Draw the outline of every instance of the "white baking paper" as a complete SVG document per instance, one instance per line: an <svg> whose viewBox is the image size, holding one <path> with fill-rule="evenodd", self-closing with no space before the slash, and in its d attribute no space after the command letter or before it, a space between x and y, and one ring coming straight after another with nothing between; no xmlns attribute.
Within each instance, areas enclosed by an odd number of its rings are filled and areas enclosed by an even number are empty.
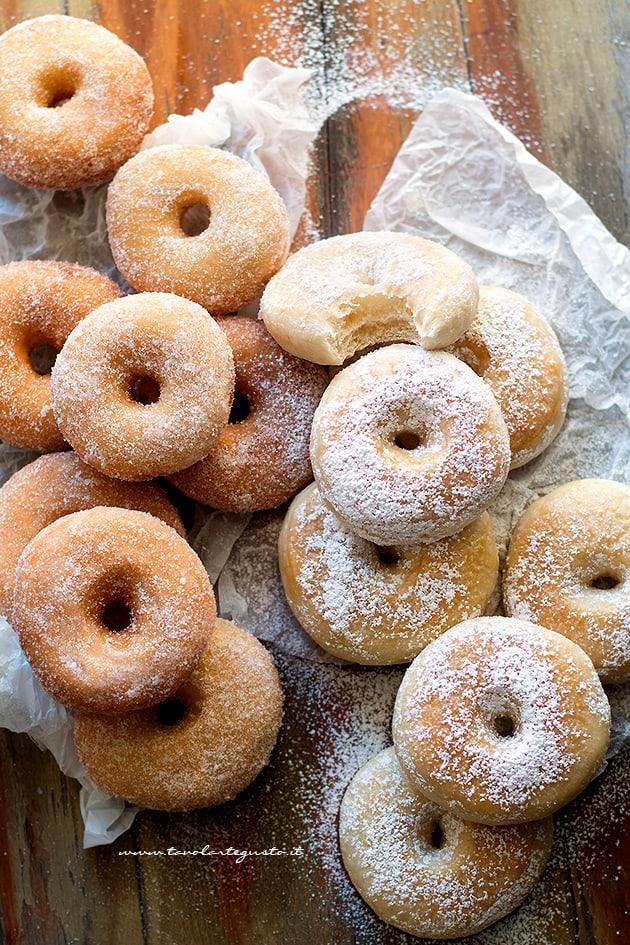
<svg viewBox="0 0 630 945"><path fill-rule="evenodd" d="M309 76L306 70L283 67L261 57L250 62L241 81L216 86L209 107L190 116L174 116L144 139L143 147L172 143L204 144L224 148L245 158L259 171L266 174L285 200L293 233L303 212L309 150L317 129L309 118L302 99L302 89ZM42 688L30 667L9 624L0 617L0 727L27 734L53 754L63 772L80 780L85 848L111 842L131 825L137 809L98 790L87 776L74 749L71 715ZM23 259L64 259L91 266L117 277L107 240L104 210L107 187L87 188L71 193L29 190L0 175L0 263ZM227 516L198 507L189 537L214 583L248 520L248 516ZM0 447L0 484L37 455L2 443Z"/></svg>

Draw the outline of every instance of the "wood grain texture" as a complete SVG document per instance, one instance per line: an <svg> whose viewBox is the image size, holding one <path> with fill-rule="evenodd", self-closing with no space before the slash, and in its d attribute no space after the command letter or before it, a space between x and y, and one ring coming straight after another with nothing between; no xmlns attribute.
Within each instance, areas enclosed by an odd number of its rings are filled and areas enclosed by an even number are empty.
<svg viewBox="0 0 630 945"><path fill-rule="evenodd" d="M324 815L313 802L312 784L327 784L332 728L351 728L360 715L366 671L309 664L276 653L287 696L286 721L271 766L241 798L223 809L176 816L145 812L114 846L83 852L77 785L62 776L53 761L26 738L0 733L0 893L3 939L8 945L105 945L178 945L192 941L201 945L391 945L411 940L375 921L350 890L343 898L331 878L335 848L294 859L260 859L238 864L232 859L119 856L124 850L236 846L257 849L300 843L307 827ZM145 55L155 81L158 123L171 111L185 112L207 103L213 84L238 78L253 55L311 59L335 103L335 50L367 49L374 69L406 56L420 85L469 83L528 144L582 193L617 236L628 241L628 161L630 8L624 0L319 0L257 2L251 0L0 0L0 28L45 12L65 12L101 21ZM559 816L554 858L525 912L520 933L508 919L492 935L467 940L480 945L621 945L630 939L627 894L630 887L630 752L616 759L587 793ZM359 97L327 112L317 142L310 199L314 227L322 236L356 229L415 116L415 108L401 109L386 96ZM363 24L356 36L350 35L353 21ZM397 671L386 671L395 685Z"/></svg>

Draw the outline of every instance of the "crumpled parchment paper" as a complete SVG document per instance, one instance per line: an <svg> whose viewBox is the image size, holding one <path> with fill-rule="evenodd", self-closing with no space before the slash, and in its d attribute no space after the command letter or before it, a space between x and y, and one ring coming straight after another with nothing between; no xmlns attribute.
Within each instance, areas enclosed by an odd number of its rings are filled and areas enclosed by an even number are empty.
<svg viewBox="0 0 630 945"><path fill-rule="evenodd" d="M302 89L309 76L307 70L282 67L262 57L250 62L240 82L218 85L207 108L187 116L175 115L145 138L143 147L174 143L202 144L224 148L245 158L260 172L266 173L285 201L293 234L303 212L309 149L317 131L302 100ZM33 673L8 622L0 617L0 727L30 735L40 747L50 749L62 771L81 782L80 804L84 823L84 847L112 842L130 826L138 809L99 791L85 774L74 747L71 714L44 690ZM87 188L71 193L29 190L0 175L0 263L23 259L63 259L89 265L117 277L107 239L104 211L107 187ZM189 538L215 582L249 517L227 515L198 508ZM0 447L0 484L37 455L3 443Z"/></svg>

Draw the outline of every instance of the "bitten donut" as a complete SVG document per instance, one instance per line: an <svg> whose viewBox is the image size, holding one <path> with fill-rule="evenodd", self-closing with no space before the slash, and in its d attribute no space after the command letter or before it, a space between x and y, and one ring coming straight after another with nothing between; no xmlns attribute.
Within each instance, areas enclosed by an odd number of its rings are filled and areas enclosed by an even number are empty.
<svg viewBox="0 0 630 945"><path fill-rule="evenodd" d="M322 364L341 364L357 352L379 343L402 341L416 342L427 348L440 348L452 343L471 326L478 302L478 286L471 268L451 251L438 244L407 233L385 232L361 232L326 239L300 249L268 284L261 301L260 314L271 334L282 347L296 356Z"/></svg>
<svg viewBox="0 0 630 945"><path fill-rule="evenodd" d="M313 415L328 381L328 374L323 368L291 357L277 345L261 323L248 318L233 317L219 319L218 324L225 333L233 354L236 374L234 401L229 423L221 432L217 443L211 453L198 463L172 477L172 482L189 497L226 512L251 512L281 506L312 478L309 454L309 441Z"/></svg>
<svg viewBox="0 0 630 945"><path fill-rule="evenodd" d="M557 435L564 420L567 402L567 375L565 362L555 334L549 324L526 299L514 292L498 287L480 286L479 308L471 327L449 350L470 365L490 387L499 405L509 431L512 456L511 468L520 467L542 453Z"/></svg>
<svg viewBox="0 0 630 945"><path fill-rule="evenodd" d="M377 546L351 533L322 501L316 485L311 485L295 498L286 515L279 539L279 563L283 586L292 611L306 632L326 651L351 662L380 665L409 662L434 638L464 619L486 613L498 579L498 553L489 517L486 512L455 536L413 549Z"/></svg>
<svg viewBox="0 0 630 945"><path fill-rule="evenodd" d="M39 188L70 189L107 180L137 150L147 130L152 116L154 99L150 75L142 58L107 29L89 21L63 15L48 15L25 21L13 27L0 37L0 170L9 177L25 185Z"/></svg>
<svg viewBox="0 0 630 945"><path fill-rule="evenodd" d="M518 907L527 897L542 874L551 849L553 830L551 818L535 823L498 827L464 822L412 790L399 765L393 749L386 749L367 762L352 779L342 800L339 823L340 848L344 865L357 891L382 920L416 937L436 939L451 939L471 935L491 925Z"/></svg>
<svg viewBox="0 0 630 945"><path fill-rule="evenodd" d="M201 146L171 145L151 148L141 152L120 169L109 188L107 202L107 226L112 253L118 267L130 285L137 290L174 292L204 306L214 315L231 313L253 301L273 274L282 266L289 249L288 217L281 198L266 178L242 159L224 151Z"/></svg>
<svg viewBox="0 0 630 945"><path fill-rule="evenodd" d="M252 636L235 625L218 619L210 638L210 643L199 666L188 681L171 698L152 708L116 717L85 714L76 716L74 736L79 755L90 777L102 790L143 807L164 810L187 810L226 803L245 789L268 763L281 724L283 697L280 683L271 654Z"/></svg>
<svg viewBox="0 0 630 945"><path fill-rule="evenodd" d="M69 708L106 713L120 713L154 704L169 697L186 680L201 659L216 615L212 588L203 565L184 539L172 528L146 512L100 507L65 515L39 532L29 543L18 561L12 621L26 656L44 687Z"/></svg>
<svg viewBox="0 0 630 945"><path fill-rule="evenodd" d="M211 451L228 419L234 384L234 367L231 351L224 334L203 308L172 294L148 293L129 296L98 308L72 331L52 370L52 408L63 435L85 462L112 477L130 480L144 480L178 471L198 461Z"/></svg>
<svg viewBox="0 0 630 945"><path fill-rule="evenodd" d="M630 682L630 486L599 478L568 482L532 504L518 522L512 536L505 569L503 592L506 611L513 616L539 623L569 638L587 653L603 681L609 683Z"/></svg>
<svg viewBox="0 0 630 945"><path fill-rule="evenodd" d="M19 557L26 546L43 528L65 515L97 506L107 506L140 510L154 515L183 535L184 528L177 512L162 490L151 484L124 483L104 476L82 462L74 452L66 452L41 456L15 473L0 489L0 613L11 619L16 570Z"/></svg>
<svg viewBox="0 0 630 945"><path fill-rule="evenodd" d="M95 308L118 297L120 292L117 286L105 276L90 268L57 261L22 261L0 266L0 420L0 439L23 448L39 450L58 450L64 448L64 441L53 415L50 399L50 364L76 325Z"/></svg>
<svg viewBox="0 0 630 945"><path fill-rule="evenodd" d="M439 805L465 820L490 824L520 823L548 816L578 795L602 765L609 739L610 706L589 657L574 643L554 632L525 621L499 617L480 617L463 622L434 641L419 655L405 674L396 699L393 722L394 746L403 769L420 791Z"/></svg>
<svg viewBox="0 0 630 945"><path fill-rule="evenodd" d="M487 385L466 365L452 355L409 345L391 345L367 354L341 372L331 381L314 416L311 439L311 462L320 493L349 530L379 545L410 545L454 535L485 510L503 486L510 466L509 438L501 413Z"/></svg>

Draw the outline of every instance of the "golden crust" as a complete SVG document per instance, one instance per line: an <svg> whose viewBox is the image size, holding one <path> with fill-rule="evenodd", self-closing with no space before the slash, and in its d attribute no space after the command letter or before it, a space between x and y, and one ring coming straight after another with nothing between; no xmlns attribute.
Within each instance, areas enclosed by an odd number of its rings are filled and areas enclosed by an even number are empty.
<svg viewBox="0 0 630 945"><path fill-rule="evenodd" d="M107 203L107 226L112 253L118 267L130 285L138 291L173 292L201 304L214 315L231 313L253 301L273 274L282 266L289 249L288 217L282 200L266 178L242 159L227 152L207 147L171 145L143 150L120 169L109 188ZM188 236L183 228L183 217L188 208L203 206L210 212L208 226L197 235Z"/></svg>
<svg viewBox="0 0 630 945"><path fill-rule="evenodd" d="M3 315L0 321L0 439L27 449L54 450L64 449L65 444L51 409L51 374L38 374L30 363L29 355L40 346L49 346L59 351L76 325L95 308L120 296L120 289L104 275L90 268L57 261L22 261L0 266L0 307Z"/></svg>
<svg viewBox="0 0 630 945"><path fill-rule="evenodd" d="M283 351L270 336L261 322L235 316L217 319L229 342L234 358L236 377L236 391L246 400L249 411L241 421L228 424L221 432L216 446L202 461L170 478L176 487L195 500L226 512L252 512L281 506L312 478L309 451L309 439L314 412L328 381L328 374L323 368L295 358Z"/></svg>
<svg viewBox="0 0 630 945"><path fill-rule="evenodd" d="M226 803L245 789L268 763L281 724L283 697L280 682L271 655L252 635L230 623L218 618L201 664L168 704L114 718L80 713L75 720L75 741L79 755L90 777L102 790L144 807L165 810L186 810Z"/></svg>
<svg viewBox="0 0 630 945"><path fill-rule="evenodd" d="M15 473L0 489L0 613L11 619L16 570L19 557L26 546L43 528L65 515L97 506L106 506L140 510L156 516L184 536L184 528L177 511L160 488L152 484L125 483L104 476L81 461L77 454L70 452L43 455Z"/></svg>
<svg viewBox="0 0 630 945"><path fill-rule="evenodd" d="M64 516L43 529L29 543L18 561L12 621L26 656L44 686L57 700L71 708L111 713L119 713L154 704L166 698L186 680L200 660L216 615L213 591L204 567L185 540L172 528L146 512L98 507Z"/></svg>
<svg viewBox="0 0 630 945"><path fill-rule="evenodd" d="M13 27L0 37L0 169L9 177L31 187L61 189L70 189L107 180L138 148L149 126L154 102L151 78L142 57L107 29L89 21L67 16L50 15L28 20Z"/></svg>
<svg viewBox="0 0 630 945"><path fill-rule="evenodd" d="M311 485L296 497L287 512L279 538L279 563L284 589L292 611L306 632L325 650L342 659L368 665L383 665L408 662L436 637L464 619L484 614L493 596L498 576L498 553L489 517L486 512L455 536L415 548L380 548L348 531L323 502L316 485Z"/></svg>

